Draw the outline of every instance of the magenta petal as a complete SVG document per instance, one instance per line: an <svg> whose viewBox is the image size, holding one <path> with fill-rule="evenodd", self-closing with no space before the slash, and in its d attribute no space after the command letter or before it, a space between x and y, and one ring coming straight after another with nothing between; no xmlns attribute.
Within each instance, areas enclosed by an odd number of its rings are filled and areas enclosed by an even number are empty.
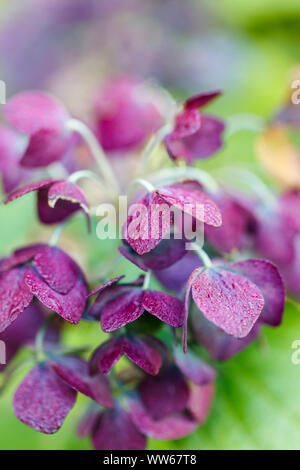
<svg viewBox="0 0 300 470"><path fill-rule="evenodd" d="M96 427L93 432L92 438L93 446L96 450L144 450L146 446L146 439L138 430L134 424L128 412L119 408L114 410L108 410L103 412Z"/></svg>
<svg viewBox="0 0 300 470"><path fill-rule="evenodd" d="M10 324L14 322L30 303L33 297L25 282L26 272L26 268L16 268L0 274L0 332L4 331Z"/></svg>
<svg viewBox="0 0 300 470"><path fill-rule="evenodd" d="M184 306L183 302L179 299L169 294L163 292L157 291L149 290L144 292L142 303L143 306L146 311L157 317L162 321L174 327L179 327L183 325L184 317Z"/></svg>
<svg viewBox="0 0 300 470"><path fill-rule="evenodd" d="M204 270L195 280L192 286L192 293L194 301L205 317L230 335L240 338L245 337L253 327L260 315L264 305L264 299L262 294L258 287L246 278L222 269L216 268Z"/></svg>
<svg viewBox="0 0 300 470"><path fill-rule="evenodd" d="M93 399L102 405L108 408L112 408L114 403L110 388L109 383L106 377L100 374L98 374L93 377L90 376L88 370L88 363L82 359L77 357L64 356L52 361L51 364L57 375L69 386L79 392Z"/></svg>
<svg viewBox="0 0 300 470"><path fill-rule="evenodd" d="M37 91L26 91L18 94L12 97L3 107L3 114L9 122L21 132L32 134L42 129L52 129L61 130L65 125L68 118L68 114L63 106L50 95Z"/></svg>
<svg viewBox="0 0 300 470"><path fill-rule="evenodd" d="M41 277L54 290L62 294L66 294L74 287L79 275L78 269L75 263L66 253L56 246L46 246L37 253L34 258L34 264Z"/></svg>
<svg viewBox="0 0 300 470"><path fill-rule="evenodd" d="M56 180L48 179L40 181L39 181L18 189L12 193L5 199L4 203L6 204L30 192L42 189L48 188L51 184L55 183Z"/></svg>
<svg viewBox="0 0 300 470"><path fill-rule="evenodd" d="M38 168L45 167L61 159L67 151L69 143L68 136L60 131L49 129L41 129L30 137L28 145L20 162L21 166L29 168Z"/></svg>
<svg viewBox="0 0 300 470"><path fill-rule="evenodd" d="M128 358L142 369L145 370L148 374L155 375L158 373L160 368L162 364L162 359L157 351L146 337L124 337L123 342L123 349L124 353Z"/></svg>
<svg viewBox="0 0 300 470"><path fill-rule="evenodd" d="M173 222L173 217L169 210L169 206L163 198L155 192L146 195L137 205L134 205L129 208L129 216L126 223L125 238L136 253L143 255L153 250L165 236L169 234L171 226Z"/></svg>
<svg viewBox="0 0 300 470"><path fill-rule="evenodd" d="M190 109L201 108L205 106L217 97L218 97L222 94L221 90L216 90L214 91L206 92L193 96L186 100L185 105L185 109Z"/></svg>
<svg viewBox="0 0 300 470"><path fill-rule="evenodd" d="M160 420L153 419L144 406L139 401L131 401L130 408L131 416L135 424L140 431L151 438L159 440L169 440L180 439L193 432L198 426L198 422L190 418L183 413L177 413Z"/></svg>
<svg viewBox="0 0 300 470"><path fill-rule="evenodd" d="M103 331L107 332L111 332L118 329L127 324L134 321L141 316L144 310L144 307L142 303L143 293L138 289L131 289L124 293L123 293L112 300L105 305L101 313L101 324Z"/></svg>
<svg viewBox="0 0 300 470"><path fill-rule="evenodd" d="M74 405L76 398L76 392L69 387L54 373L50 367L44 364L39 364L32 369L19 386L14 395L13 402L14 415L25 424L38 431L48 434L52 434L59 430L62 425L65 418Z"/></svg>
<svg viewBox="0 0 300 470"><path fill-rule="evenodd" d="M99 371L103 374L108 373L115 363L122 357L123 353L123 337L115 337L117 338L112 338L105 342L100 345L94 352L90 360L90 370L92 374L98 373L96 372Z"/></svg>
<svg viewBox="0 0 300 470"><path fill-rule="evenodd" d="M87 200L82 190L75 184L67 180L63 180L55 183L49 188L48 195L48 200L50 207L54 208L56 204L59 200L63 200L69 202L70 204L74 204L79 205L84 212L88 213L89 209L88 210L89 205Z"/></svg>
<svg viewBox="0 0 300 470"><path fill-rule="evenodd" d="M139 388L141 399L144 405L153 419L159 420L169 415L183 410L187 405L189 397L189 390L182 374L175 367L162 371L159 375L154 377L148 376L142 381Z"/></svg>
<svg viewBox="0 0 300 470"><path fill-rule="evenodd" d="M213 382L216 377L216 370L206 362L201 359L194 354L190 351L186 355L182 350L182 348L176 347L174 350L174 359L177 366L184 375L196 385L205 385L209 383Z"/></svg>
<svg viewBox="0 0 300 470"><path fill-rule="evenodd" d="M171 205L204 223L217 227L222 224L222 218L220 210L212 199L204 193L200 191L187 189L183 187L174 186L168 186L157 191L162 197L166 201Z"/></svg>
<svg viewBox="0 0 300 470"><path fill-rule="evenodd" d="M231 267L238 273L247 278L258 286L263 295L265 304L259 320L272 326L277 326L281 323L284 310L285 300L285 289L283 281L278 268L272 263L268 261L259 259L252 259L250 260L241 261L230 263L227 265Z"/></svg>
<svg viewBox="0 0 300 470"><path fill-rule="evenodd" d="M256 339L260 330L260 325L257 321L254 326L246 337L242 338L236 338L227 334L222 330L209 321L199 312L192 312L191 321L193 330L197 340L202 347L203 345L213 358L219 361L225 361L236 355Z"/></svg>
<svg viewBox="0 0 300 470"><path fill-rule="evenodd" d="M31 292L47 307L60 315L67 321L74 324L79 323L85 307L87 291L87 285L79 278L73 288L66 294L61 294L55 291L43 281L41 277L32 270L33 269L28 268L25 278L25 281Z"/></svg>

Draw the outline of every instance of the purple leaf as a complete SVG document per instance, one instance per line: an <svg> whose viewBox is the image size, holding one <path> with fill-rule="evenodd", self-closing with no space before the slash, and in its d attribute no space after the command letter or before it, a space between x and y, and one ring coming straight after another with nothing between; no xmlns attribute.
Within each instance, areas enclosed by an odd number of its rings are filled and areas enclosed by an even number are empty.
<svg viewBox="0 0 300 470"><path fill-rule="evenodd" d="M92 356L90 360L90 370L93 375L99 371L104 374L108 373L115 363L122 357L123 353L123 337L114 337L103 343L94 351Z"/></svg>
<svg viewBox="0 0 300 470"><path fill-rule="evenodd" d="M54 433L60 429L67 415L74 405L76 398L76 392L66 385L52 370L48 365L43 364L39 364L32 369L19 386L16 391L13 398L13 406L14 412L17 418L27 425L38 431L48 434Z"/></svg>
<svg viewBox="0 0 300 470"><path fill-rule="evenodd" d="M142 381L139 388L141 399L146 409L153 419L158 420L162 419L169 415L183 410L187 405L189 397L189 389L181 373L174 367L163 371L157 376L152 377L148 376Z"/></svg>
<svg viewBox="0 0 300 470"><path fill-rule="evenodd" d="M127 324L132 322L141 316L144 310L143 303L142 305L143 293L138 289L131 289L126 292L119 295L105 305L101 312L101 324L103 331L107 332L111 332L118 329Z"/></svg>
<svg viewBox="0 0 300 470"><path fill-rule="evenodd" d="M93 406L92 408L87 411L81 419L78 425L76 434L80 438L82 438L88 435L92 435L92 433L100 417L99 408Z"/></svg>
<svg viewBox="0 0 300 470"><path fill-rule="evenodd" d="M201 126L201 116L197 109L186 109L177 115L175 122L174 128L169 139L174 140L181 139L185 137L193 134L199 130Z"/></svg>
<svg viewBox="0 0 300 470"><path fill-rule="evenodd" d="M214 227L207 225L205 228L205 236L208 240L218 251L225 252L230 252L234 249L238 249L242 248L242 243L244 240L249 222L253 220L249 212L244 209L237 201L225 193L220 193L213 197L213 198L220 209L222 214L222 225L219 227Z"/></svg>
<svg viewBox="0 0 300 470"><path fill-rule="evenodd" d="M191 97L186 100L185 104L185 108L188 109L202 108L208 104L213 100L218 97L222 94L221 90L214 90L216 91L205 92Z"/></svg>
<svg viewBox="0 0 300 470"><path fill-rule="evenodd" d="M155 192L147 194L137 205L129 207L129 216L126 223L125 238L134 251L141 255L143 255L153 250L167 234L169 234L171 226L173 222L173 216L169 210L169 206L163 198Z"/></svg>
<svg viewBox="0 0 300 470"><path fill-rule="evenodd" d="M285 303L285 289L283 281L278 268L272 263L268 261L259 259L252 259L248 260L229 263L228 266L232 267L235 271L248 279L258 286L264 297L264 307L259 320L271 326L277 326L281 324Z"/></svg>
<svg viewBox="0 0 300 470"><path fill-rule="evenodd" d="M131 401L130 406L130 411L132 419L139 430L146 435L154 439L161 440L171 440L183 438L194 431L199 425L196 421L190 418L183 413L177 413L166 417L160 420L153 419L144 406L139 401Z"/></svg>
<svg viewBox="0 0 300 470"><path fill-rule="evenodd" d="M171 205L204 223L217 227L222 224L222 217L219 209L212 199L203 192L195 190L188 189L183 186L182 187L176 186L170 186L162 188L157 191L162 198Z"/></svg>
<svg viewBox="0 0 300 470"><path fill-rule="evenodd" d="M51 361L51 366L59 377L69 386L79 392L91 398L107 408L111 408L114 406L114 402L108 381L106 377L98 373L98 374L92 377L89 375L88 368L88 363L82 359L77 357L64 356Z"/></svg>
<svg viewBox="0 0 300 470"><path fill-rule="evenodd" d="M219 361L225 361L236 355L256 339L260 330L260 325L257 321L254 326L246 337L242 338L236 338L227 334L222 330L209 321L199 312L192 312L191 319L192 327L197 340L201 346L205 348L213 358Z"/></svg>
<svg viewBox="0 0 300 470"><path fill-rule="evenodd" d="M79 270L73 260L63 251L59 247L46 246L37 253L34 258L34 264L38 272L45 282L54 290L62 294L67 294L74 286L79 276Z"/></svg>
<svg viewBox="0 0 300 470"><path fill-rule="evenodd" d="M165 269L159 270L155 270L153 273L158 280L162 285L166 289L175 291L177 293L181 293L185 286L192 271L194 271L201 263L199 257L196 253L192 251L188 251L185 256L178 261L174 264Z"/></svg>
<svg viewBox="0 0 300 470"><path fill-rule="evenodd" d="M64 181L59 181L55 183L49 188L48 195L48 200L50 207L54 208L56 204L59 200L63 200L72 204L79 205L84 212L88 213L89 209L88 210L89 205L87 200L82 190L75 184L67 180L62 180Z"/></svg>
<svg viewBox="0 0 300 470"><path fill-rule="evenodd" d="M126 276L122 275L108 281L105 283L99 286L95 289L90 292L87 297L89 298L101 292L112 285L118 283L118 281L124 278Z"/></svg>
<svg viewBox="0 0 300 470"><path fill-rule="evenodd" d="M147 342L147 336L143 337L136 337L124 337L123 342L123 349L124 353L128 358L142 369L146 371L148 374L155 375L158 373L160 368L162 364L162 360L157 350L153 346L149 340Z"/></svg>
<svg viewBox="0 0 300 470"><path fill-rule="evenodd" d="M122 409L118 408L119 409L104 411L101 415L96 427L93 432L92 439L93 445L96 450L144 450L146 446L146 439L138 430L135 426L131 418L129 413Z"/></svg>
<svg viewBox="0 0 300 470"><path fill-rule="evenodd" d="M184 317L184 305L182 301L171 295L160 291L149 290L144 292L142 303L143 306L146 311L157 317L162 321L174 327L179 327L183 325Z"/></svg>
<svg viewBox="0 0 300 470"><path fill-rule="evenodd" d="M4 203L6 204L30 192L42 189L49 188L50 185L56 182L56 180L48 179L37 182L33 183L32 183L24 187L18 189L12 193L5 199Z"/></svg>
<svg viewBox="0 0 300 470"><path fill-rule="evenodd" d="M205 317L230 335L240 338L245 337L253 327L260 315L264 305L263 295L257 286L247 279L243 277L220 268L205 269L194 281L192 285L192 292L193 298L196 304Z"/></svg>
<svg viewBox="0 0 300 470"><path fill-rule="evenodd" d="M0 332L4 331L10 324L14 322L30 303L33 297L25 282L26 272L26 267L22 268L16 268L0 274Z"/></svg>
<svg viewBox="0 0 300 470"><path fill-rule="evenodd" d="M190 395L188 405L188 409L191 414L198 424L201 424L205 422L210 411L212 404L214 396L214 385L212 383L202 386L198 386L191 383L190 390Z"/></svg>
<svg viewBox="0 0 300 470"><path fill-rule="evenodd" d="M224 130L224 125L222 121L210 116L201 114L201 125L198 131L181 139L176 140L172 139L172 134L167 135L164 141L169 155L174 161L184 159L189 164L190 164L199 159L204 159L208 157L219 150L223 146L222 134Z"/></svg>
<svg viewBox="0 0 300 470"><path fill-rule="evenodd" d="M195 384L199 386L205 385L210 383L214 381L216 377L216 371L214 368L190 351L187 355L183 352L181 347L175 347L174 350L174 360L177 366L184 375Z"/></svg>
<svg viewBox="0 0 300 470"><path fill-rule="evenodd" d="M27 268L27 272L25 277L25 281L31 292L35 296L47 307L60 315L67 321L74 324L79 323L85 307L87 291L87 287L84 281L80 279L77 280L73 288L66 294L61 294L55 291L43 281L41 277L30 268Z"/></svg>

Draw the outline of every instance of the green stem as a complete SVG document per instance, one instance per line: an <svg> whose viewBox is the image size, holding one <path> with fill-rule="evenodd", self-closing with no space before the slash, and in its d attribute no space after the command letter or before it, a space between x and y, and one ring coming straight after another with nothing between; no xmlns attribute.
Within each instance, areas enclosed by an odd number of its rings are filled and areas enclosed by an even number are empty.
<svg viewBox="0 0 300 470"><path fill-rule="evenodd" d="M119 185L116 179L111 166L108 161L106 156L103 150L98 141L89 127L82 122L76 119L69 119L68 126L69 130L79 133L88 145L90 148L91 152L98 164L100 170L106 182L107 182L108 188L114 191L115 195L119 195Z"/></svg>
<svg viewBox="0 0 300 470"><path fill-rule="evenodd" d="M249 170L241 168L226 168L226 170L220 170L221 175L230 177L232 177L241 181L253 191L253 193L257 194L260 198L267 206L272 207L276 206L276 200L275 196L272 192L262 180Z"/></svg>
<svg viewBox="0 0 300 470"><path fill-rule="evenodd" d="M176 182L186 178L196 180L203 184L204 188L211 193L216 193L218 190L218 184L214 178L210 174L203 170L197 168L191 167L178 167L174 168L162 170L149 176L149 179L153 180L158 186L164 184L168 184Z"/></svg>
<svg viewBox="0 0 300 470"><path fill-rule="evenodd" d="M49 245L51 246L55 246L57 243L62 233L67 221L63 221L57 226L52 235L49 241Z"/></svg>
<svg viewBox="0 0 300 470"><path fill-rule="evenodd" d="M149 271L146 272L142 288L143 290L147 290L149 287L152 273L150 269Z"/></svg>
<svg viewBox="0 0 300 470"><path fill-rule="evenodd" d="M75 183L81 179L86 178L94 182L101 187L101 189L106 191L106 188L99 178L93 171L87 170L79 170L69 175L68 180L73 183Z"/></svg>
<svg viewBox="0 0 300 470"><path fill-rule="evenodd" d="M50 317L47 317L43 324L37 333L35 339L35 352L36 358L38 362L41 362L45 359L45 355L43 346L45 335L49 326L49 325L53 319L53 316L48 316Z"/></svg>
<svg viewBox="0 0 300 470"><path fill-rule="evenodd" d="M146 170L151 157L153 153L162 142L166 135L172 131L173 125L173 118L155 133L149 140L144 151L141 156L138 166L137 170L137 174L140 174Z"/></svg>
<svg viewBox="0 0 300 470"><path fill-rule="evenodd" d="M210 268L213 266L212 262L210 258L204 250L195 243L191 243L190 246L198 255L201 260L202 260L204 267L209 268Z"/></svg>

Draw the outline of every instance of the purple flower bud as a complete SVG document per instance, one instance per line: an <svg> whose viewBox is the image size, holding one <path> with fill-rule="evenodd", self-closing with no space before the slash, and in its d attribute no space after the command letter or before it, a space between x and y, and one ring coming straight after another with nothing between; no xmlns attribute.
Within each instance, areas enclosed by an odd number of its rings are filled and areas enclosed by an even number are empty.
<svg viewBox="0 0 300 470"><path fill-rule="evenodd" d="M3 113L6 118L18 131L29 135L29 141L21 160L20 164L26 167L44 167L60 159L66 151L68 146L70 133L67 130L66 126L69 116L65 108L50 95L37 91L31 91L18 94L11 98L3 107Z"/></svg>
<svg viewBox="0 0 300 470"><path fill-rule="evenodd" d="M123 77L112 81L103 88L96 100L94 108L94 112L96 123L96 133L104 150L111 152L121 151L126 152L141 146L150 135L156 131L162 124L162 117L158 108L153 100L153 93L149 93L145 85L137 80L127 77Z"/></svg>

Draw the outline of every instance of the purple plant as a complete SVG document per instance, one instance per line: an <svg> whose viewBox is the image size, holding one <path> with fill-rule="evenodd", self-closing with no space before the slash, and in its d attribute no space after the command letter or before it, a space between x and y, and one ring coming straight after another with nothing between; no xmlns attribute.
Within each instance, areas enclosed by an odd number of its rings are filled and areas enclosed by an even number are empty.
<svg viewBox="0 0 300 470"><path fill-rule="evenodd" d="M205 422L213 402L216 362L226 360L238 353L258 337L264 324L273 327L280 326L284 308L285 290L281 275L272 261L277 262L292 291L300 292L291 279L300 271L299 214L299 191L253 200L218 182L206 171L188 165L216 153L222 146L223 121L202 113L202 108L221 94L218 90L188 98L182 107L156 87L150 88L136 79L126 77L114 80L103 88L94 103L94 119L89 125L71 117L66 109L51 96L41 92L25 92L11 98L3 108L5 118L12 127L1 125L1 171L4 192L9 193L4 202L8 203L31 192L36 192L38 218L44 224L59 224L48 243L36 243L17 249L12 255L0 260L0 339L8 342L8 364L3 368L2 389L16 369L23 366L15 354L23 347L30 350L29 360L34 365L14 393L13 407L16 417L36 430L48 434L58 431L74 405L77 392L85 395L90 403L78 429L78 436L89 435L95 449L146 449L148 436L155 439L179 439L191 433ZM127 279L114 261L108 270L99 265L100 283L88 282L77 262L58 246L60 233L70 218L83 211L89 222L98 213L99 203L110 203L117 209L118 196L128 194L132 203L120 223L120 258L127 273L139 273L136 280ZM79 322L89 322L107 335L100 344L66 346L60 342L60 334L67 322L77 326ZM114 172L115 163L125 162L133 156L138 161L133 178ZM155 173L150 168L159 151L166 158L165 146L171 158ZM86 166L77 164L74 154L83 144L88 155ZM96 184L98 208L94 206L95 194L88 185L81 187L80 181L84 178ZM198 233L204 230L204 245L199 242ZM210 355L203 355L198 345L203 346ZM105 151L115 154L115 158L107 158ZM271 260L257 258L258 254Z"/></svg>

